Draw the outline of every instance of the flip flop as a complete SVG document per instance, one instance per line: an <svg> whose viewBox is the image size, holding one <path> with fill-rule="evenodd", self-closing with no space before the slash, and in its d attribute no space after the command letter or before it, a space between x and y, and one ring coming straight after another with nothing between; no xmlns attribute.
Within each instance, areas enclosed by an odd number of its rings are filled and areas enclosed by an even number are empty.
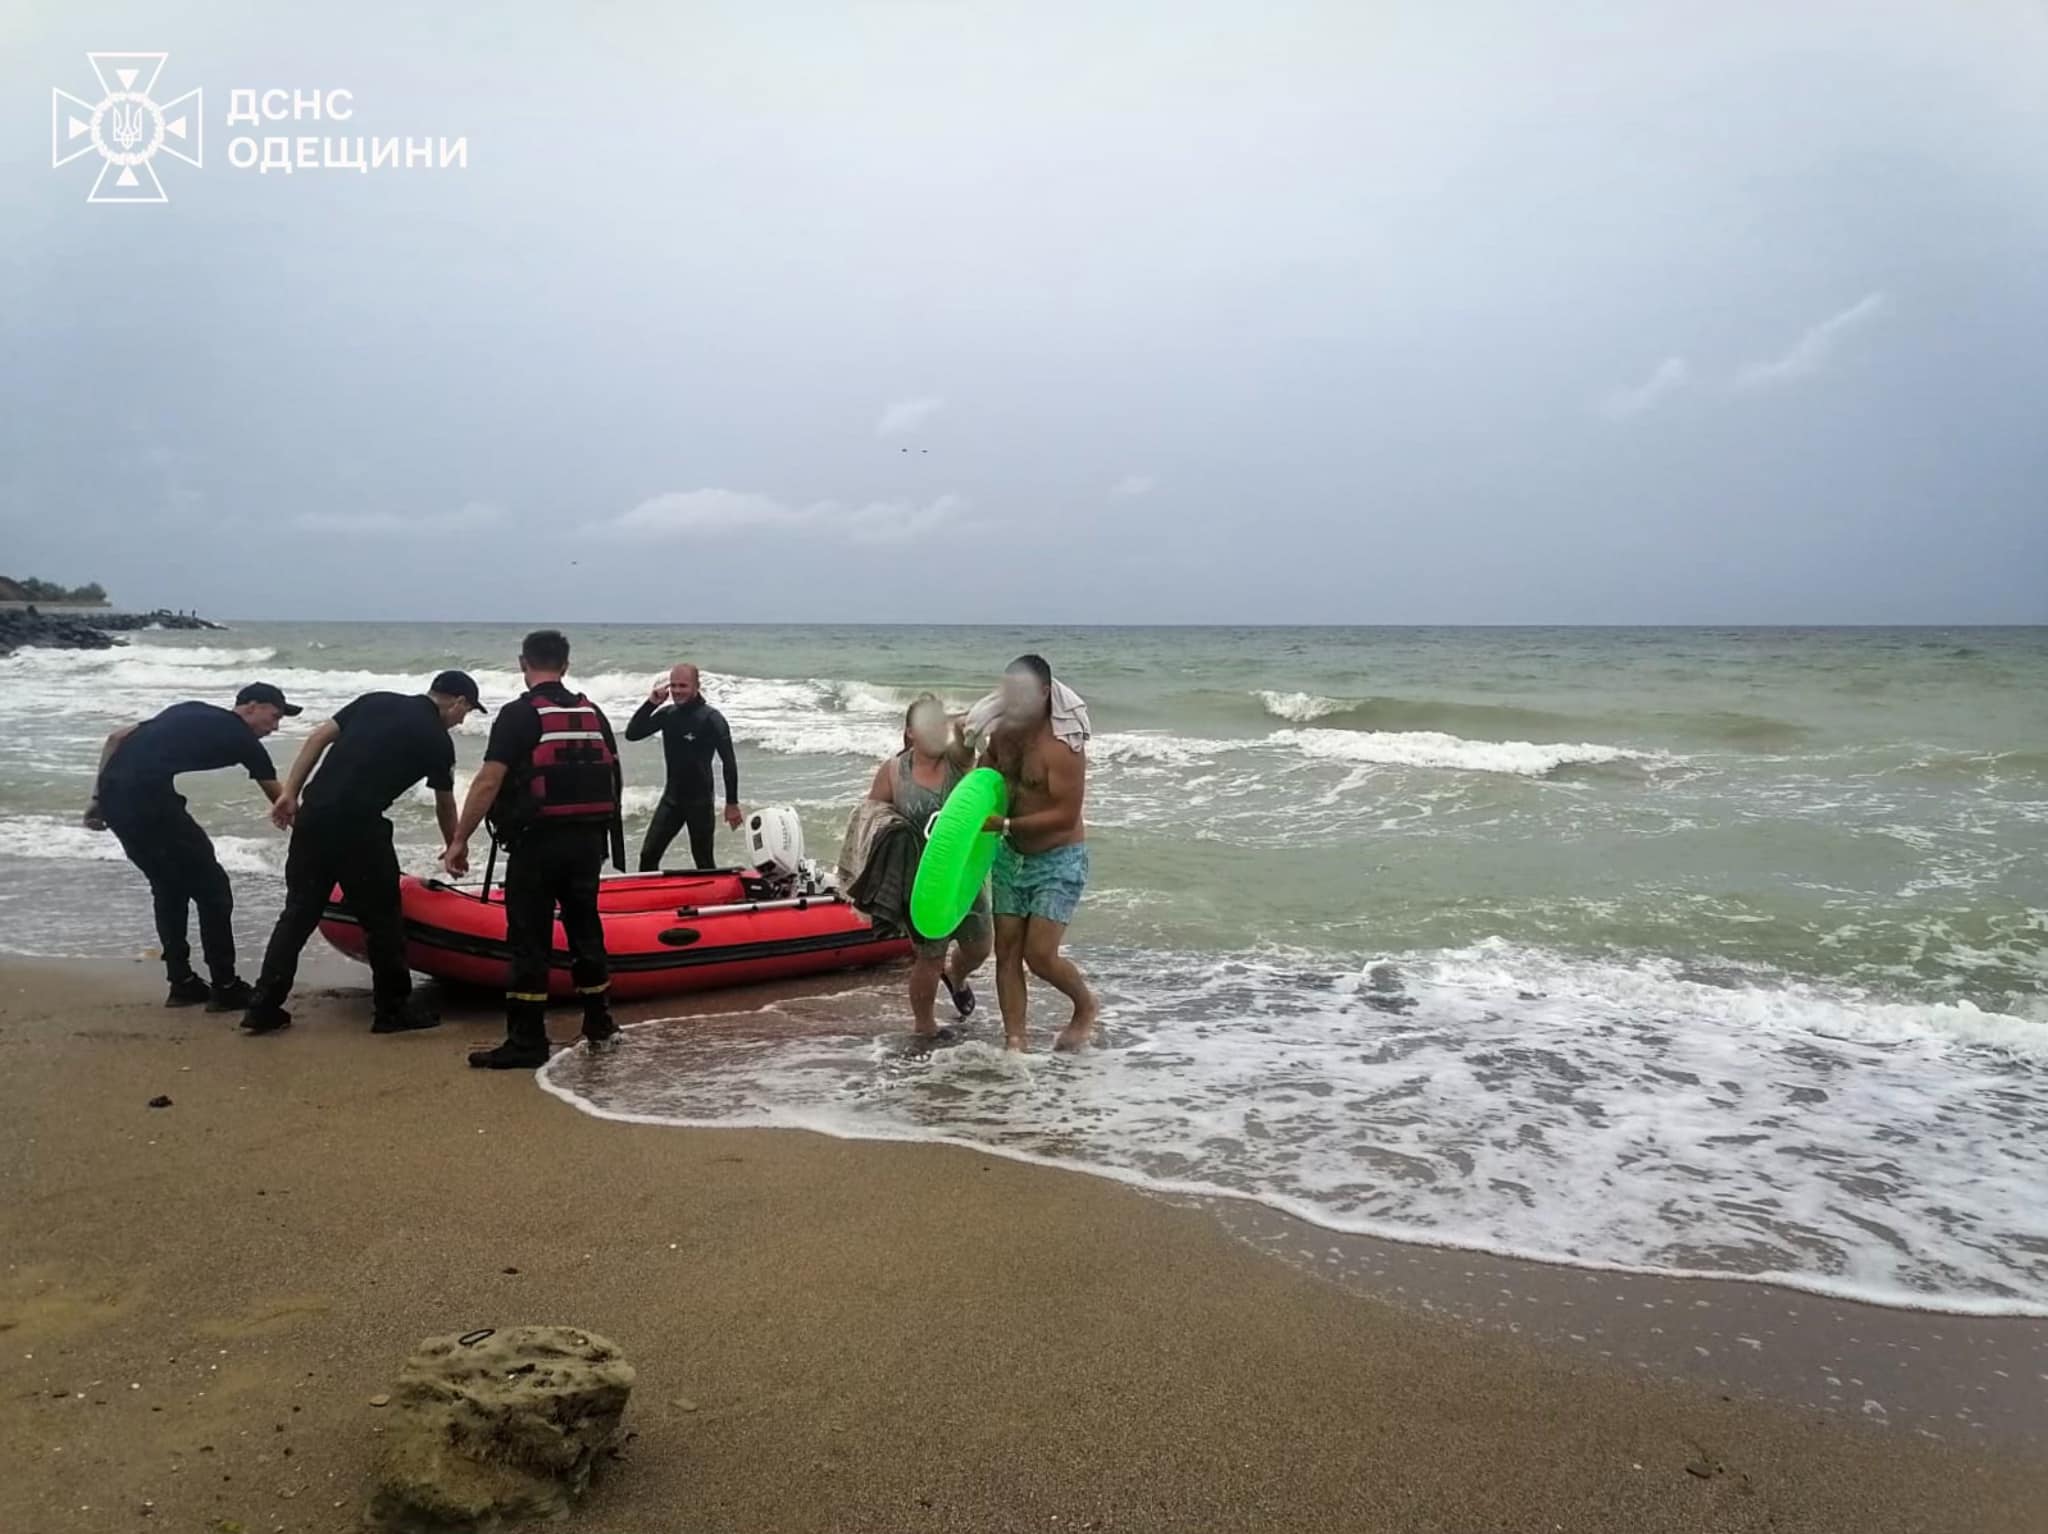
<svg viewBox="0 0 2048 1534"><path fill-rule="evenodd" d="M956 988L948 975L942 972L941 979L960 1018L964 1020L974 1012L977 1002L971 983L964 984Z"/></svg>

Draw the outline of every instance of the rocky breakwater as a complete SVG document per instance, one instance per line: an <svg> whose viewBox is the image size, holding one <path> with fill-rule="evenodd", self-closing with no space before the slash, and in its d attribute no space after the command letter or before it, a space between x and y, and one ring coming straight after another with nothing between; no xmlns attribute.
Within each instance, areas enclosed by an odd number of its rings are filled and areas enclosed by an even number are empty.
<svg viewBox="0 0 2048 1534"><path fill-rule="evenodd" d="M90 615L44 613L31 606L17 609L0 608L0 656L30 646L63 649L107 649L123 642L110 636L114 633L156 628L180 630L220 630L224 626L190 614L161 611L143 614L97 613Z"/></svg>
<svg viewBox="0 0 2048 1534"><path fill-rule="evenodd" d="M6 655L17 649L32 646L68 649L106 649L121 643L101 629L81 618L43 614L31 608L23 610L0 610L0 655Z"/></svg>

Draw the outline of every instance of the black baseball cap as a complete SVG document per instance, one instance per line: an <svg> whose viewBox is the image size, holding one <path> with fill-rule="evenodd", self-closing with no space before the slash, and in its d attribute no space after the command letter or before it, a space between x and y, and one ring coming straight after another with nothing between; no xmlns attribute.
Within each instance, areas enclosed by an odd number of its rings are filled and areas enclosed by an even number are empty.
<svg viewBox="0 0 2048 1534"><path fill-rule="evenodd" d="M272 684L258 682L244 686L236 696L236 705L241 705L254 703L274 706L285 716L296 716L303 712L302 707L290 703L283 691Z"/></svg>
<svg viewBox="0 0 2048 1534"><path fill-rule="evenodd" d="M436 675L429 687L432 692L466 700L477 713L489 713L488 709L481 703L476 682L468 673L458 670L447 670Z"/></svg>

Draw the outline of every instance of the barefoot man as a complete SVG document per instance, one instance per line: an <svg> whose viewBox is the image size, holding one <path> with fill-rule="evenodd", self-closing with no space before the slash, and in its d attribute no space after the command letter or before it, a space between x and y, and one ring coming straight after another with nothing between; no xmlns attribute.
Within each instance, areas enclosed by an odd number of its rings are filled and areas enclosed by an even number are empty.
<svg viewBox="0 0 2048 1534"><path fill-rule="evenodd" d="M1085 728L1055 719L1055 686L1049 664L1037 655L1025 655L1012 663L1003 677L1001 714L987 742L982 762L1001 771L1008 783L1010 816L990 818L986 828L1005 838L993 869L993 911L998 993L1007 1049L1020 1052L1028 1046L1026 969L1064 994L1072 1004L1072 1017L1054 1039L1057 1050L1079 1050L1092 1041L1099 1005L1079 969L1061 953L1062 939L1084 891L1090 864L1082 813L1085 789Z"/></svg>

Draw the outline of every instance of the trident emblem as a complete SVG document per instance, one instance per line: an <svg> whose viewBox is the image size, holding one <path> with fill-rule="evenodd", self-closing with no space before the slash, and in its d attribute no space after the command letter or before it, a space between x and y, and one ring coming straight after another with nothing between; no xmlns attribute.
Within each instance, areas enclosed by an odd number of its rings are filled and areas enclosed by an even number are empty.
<svg viewBox="0 0 2048 1534"><path fill-rule="evenodd" d="M169 200L151 163L160 150L197 168L203 164L203 93L197 88L160 105L152 94L167 57L166 53L89 53L87 57L100 84L99 101L90 102L59 89L52 90L52 168L96 151L104 163L86 201L163 203Z"/></svg>
<svg viewBox="0 0 2048 1534"><path fill-rule="evenodd" d="M132 103L119 103L114 106L111 117L111 127L115 143L124 151L132 151L143 137L143 116L140 106Z"/></svg>

